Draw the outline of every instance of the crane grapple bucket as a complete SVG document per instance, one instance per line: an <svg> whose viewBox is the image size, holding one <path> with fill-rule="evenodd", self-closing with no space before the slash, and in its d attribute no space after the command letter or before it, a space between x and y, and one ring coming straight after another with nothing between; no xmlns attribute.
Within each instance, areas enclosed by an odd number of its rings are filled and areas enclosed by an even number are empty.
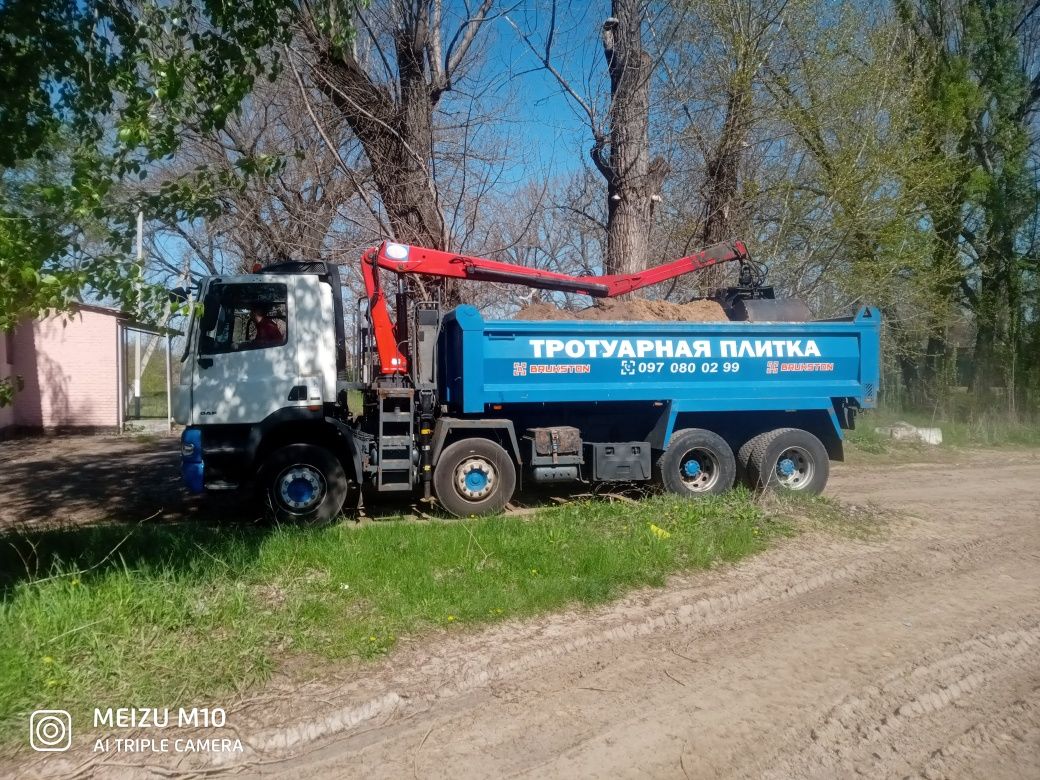
<svg viewBox="0 0 1040 780"><path fill-rule="evenodd" d="M804 300L794 298L788 299L738 299L727 313L731 320L753 322L810 322L813 318Z"/></svg>

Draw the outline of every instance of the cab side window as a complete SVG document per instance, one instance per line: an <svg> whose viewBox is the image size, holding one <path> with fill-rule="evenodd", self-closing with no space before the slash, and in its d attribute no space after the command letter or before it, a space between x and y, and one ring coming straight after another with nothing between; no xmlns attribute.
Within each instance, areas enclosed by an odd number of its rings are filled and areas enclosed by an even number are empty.
<svg viewBox="0 0 1040 780"><path fill-rule="evenodd" d="M213 284L206 297L207 305L216 306L218 310L212 328L202 333L200 339L200 354L215 354L284 346L287 340L287 285L273 284Z"/></svg>

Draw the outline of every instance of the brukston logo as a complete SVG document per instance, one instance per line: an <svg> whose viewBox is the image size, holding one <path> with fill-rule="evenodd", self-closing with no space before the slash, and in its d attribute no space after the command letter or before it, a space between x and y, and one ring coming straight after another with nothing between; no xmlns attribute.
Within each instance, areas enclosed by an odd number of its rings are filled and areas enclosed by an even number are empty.
<svg viewBox="0 0 1040 780"><path fill-rule="evenodd" d="M33 750L40 752L59 752L68 750L71 745L72 730L71 717L67 711L61 710L38 710L31 713L30 720L30 744Z"/></svg>

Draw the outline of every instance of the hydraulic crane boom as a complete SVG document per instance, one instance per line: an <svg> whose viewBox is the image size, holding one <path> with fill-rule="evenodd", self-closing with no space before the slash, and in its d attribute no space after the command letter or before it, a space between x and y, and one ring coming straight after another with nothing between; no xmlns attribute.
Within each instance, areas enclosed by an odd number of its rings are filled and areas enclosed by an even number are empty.
<svg viewBox="0 0 1040 780"><path fill-rule="evenodd" d="M504 262L421 247L388 242L366 250L362 257L362 271L380 364L380 374L387 375L407 373L407 360L400 349L398 335L390 316L385 293L380 283L379 269L386 269L400 275L409 274L521 285L533 288L585 294L594 297L615 297L721 263L737 260L743 262L750 258L744 242L735 241L714 245L691 255L637 273L596 276L576 276L524 267Z"/></svg>

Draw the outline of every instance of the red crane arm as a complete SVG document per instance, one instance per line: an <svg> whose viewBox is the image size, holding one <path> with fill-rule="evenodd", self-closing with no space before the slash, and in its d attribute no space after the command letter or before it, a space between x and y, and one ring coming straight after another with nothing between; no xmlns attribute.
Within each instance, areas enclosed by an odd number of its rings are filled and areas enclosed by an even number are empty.
<svg viewBox="0 0 1040 780"><path fill-rule="evenodd" d="M747 259L750 254L742 241L714 245L691 255L637 273L597 276L576 276L524 267L508 263L421 247L385 242L377 248L369 248L362 256L362 273L369 302L369 310L383 374L402 374L407 372L407 361L399 347L394 326L390 317L385 294L380 284L378 269L386 269L398 274L410 274L522 285L527 287L585 294L594 297L615 297L724 262Z"/></svg>

